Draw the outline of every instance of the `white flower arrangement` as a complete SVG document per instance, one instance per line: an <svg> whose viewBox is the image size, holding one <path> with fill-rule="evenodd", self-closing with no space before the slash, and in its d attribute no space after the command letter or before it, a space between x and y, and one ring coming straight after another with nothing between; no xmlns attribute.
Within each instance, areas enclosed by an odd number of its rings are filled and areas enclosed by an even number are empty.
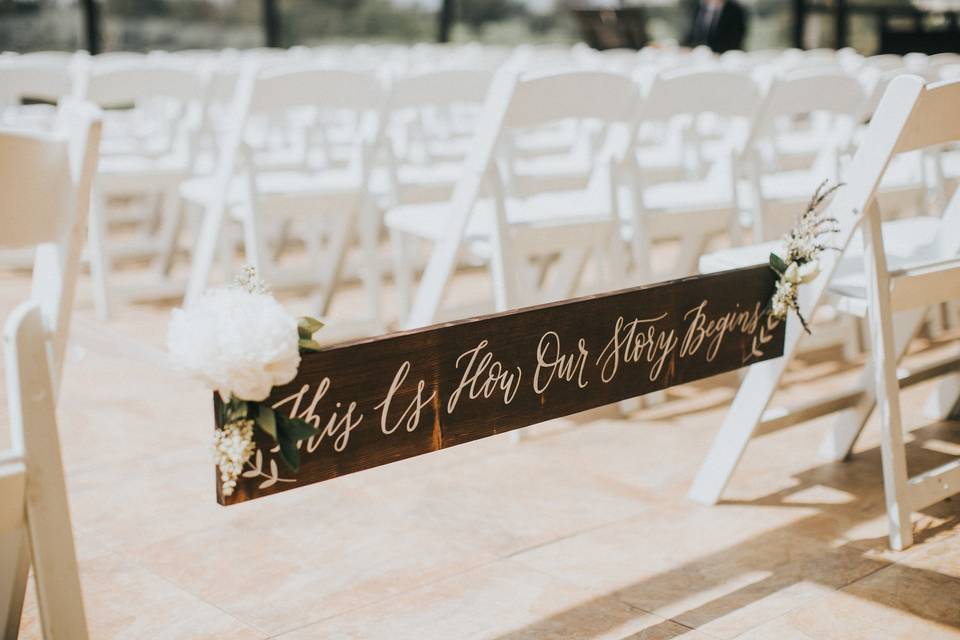
<svg viewBox="0 0 960 640"><path fill-rule="evenodd" d="M324 325L313 318L295 319L286 312L251 267L244 267L233 286L209 291L188 309L175 309L168 329L168 350L172 359L218 394L221 400L220 428L214 434L214 459L220 471L222 494L228 496L232 494L244 467L256 451L254 428L259 428L279 446L282 460L295 472L300 468L298 442L314 434L314 429L304 421L284 417L262 402L268 398L273 387L288 383L296 376L300 362L300 349L319 349L312 335Z"/></svg>
<svg viewBox="0 0 960 640"><path fill-rule="evenodd" d="M258 402L266 399L273 387L289 382L296 374L300 361L296 322L271 295L248 291L238 286L208 291L188 309L175 309L168 329L168 347L171 357L217 392L225 402L233 398Z"/></svg>
<svg viewBox="0 0 960 640"><path fill-rule="evenodd" d="M827 198L842 185L838 184L830 187L826 181L820 184L808 204L806 209L798 218L796 225L785 237L785 249L783 258L776 253L771 253L769 259L770 266L779 276L774 294L767 308L769 315L783 322L791 309L795 311L805 331L810 334L810 329L806 320L800 312L798 298L800 285L813 282L821 272L819 257L823 251L836 248L823 244L823 237L838 231L838 219L824 215L823 205Z"/></svg>

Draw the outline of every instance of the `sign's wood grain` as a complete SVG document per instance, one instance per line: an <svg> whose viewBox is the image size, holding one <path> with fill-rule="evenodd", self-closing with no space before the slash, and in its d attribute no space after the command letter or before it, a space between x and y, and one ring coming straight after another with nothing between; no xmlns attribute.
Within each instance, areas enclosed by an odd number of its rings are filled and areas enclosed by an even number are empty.
<svg viewBox="0 0 960 640"><path fill-rule="evenodd" d="M725 372L783 354L784 328L762 312L775 287L775 274L764 265L528 308L344 344L316 352L305 352L298 375L291 383L275 389L267 401L278 411L308 421L318 429L317 435L301 443L301 466L298 474L288 470L264 433L257 432L258 452L229 498L217 493L220 504L233 504L437 450Z"/></svg>

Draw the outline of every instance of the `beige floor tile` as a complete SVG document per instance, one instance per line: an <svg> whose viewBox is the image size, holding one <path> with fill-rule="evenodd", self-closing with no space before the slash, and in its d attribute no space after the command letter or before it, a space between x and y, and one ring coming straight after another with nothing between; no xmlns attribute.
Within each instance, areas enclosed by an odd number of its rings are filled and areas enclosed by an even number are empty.
<svg viewBox="0 0 960 640"><path fill-rule="evenodd" d="M465 460L454 469L443 468L382 486L389 496L382 505L398 517L407 518L436 533L503 556L643 512L654 495L636 487L618 486L600 479L582 467L541 459L542 441L532 440L500 451L497 455Z"/></svg>
<svg viewBox="0 0 960 640"><path fill-rule="evenodd" d="M916 517L919 545L903 553L888 552L876 424L869 424L851 462L825 463L817 458L818 444L832 422L827 418L753 440L719 507L689 503L684 496L737 388L737 376L727 375L670 390L665 403L648 405L623 419L612 406L529 429L521 445L496 437L228 508L216 506L208 444L213 425L210 393L159 363L171 304L119 305L109 326L96 321L84 277L59 408L63 452L92 638L257 638L287 632L286 640L333 638L548 639L552 638L818 640L907 638L921 640L958 637L960 500L939 503ZM778 400L790 403L840 388L856 380L857 369L820 356L793 364ZM911 471L927 468L957 453L960 427L955 423L917 429L910 436ZM5 316L29 289L25 276L0 274L0 316ZM484 273L457 276L455 302L473 302L489 293ZM904 393L905 415L916 425L929 384ZM358 290L336 299L333 316L346 318L364 307ZM35 603L30 599L24 618L24 637L38 637ZM308 312L308 296L282 294L294 312ZM0 393L0 449L6 441L6 397Z"/></svg>
<svg viewBox="0 0 960 640"><path fill-rule="evenodd" d="M516 560L601 594L614 595L621 600L721 638L729 638L886 565L883 561L866 558L862 550L850 548L835 549L824 543L787 532L790 527L770 528L770 521L750 517L745 507L721 517L715 512L698 522L696 518L679 516L677 509L654 510L629 522L599 529L515 556Z"/></svg>
<svg viewBox="0 0 960 640"><path fill-rule="evenodd" d="M421 588L414 591L281 636L278 640L336 639L393 640L399 638L438 639L558 640L565 639L663 639L708 640L703 635L680 625L628 606L611 597L595 598L585 591L508 560L501 561Z"/></svg>
<svg viewBox="0 0 960 640"><path fill-rule="evenodd" d="M816 637L808 635L798 628L794 626L784 617L780 617L760 625L748 631L737 636L737 640L820 640Z"/></svg>
<svg viewBox="0 0 960 640"><path fill-rule="evenodd" d="M253 625L274 634L302 626L466 570L493 560L491 555L463 547L422 529L398 528L387 518L374 516L349 520L332 513L327 523L322 513L295 514L288 521L264 522L219 527L145 547L139 559L145 567L187 591ZM293 526L293 520L300 520L300 526Z"/></svg>
<svg viewBox="0 0 960 640"><path fill-rule="evenodd" d="M259 640L267 637L266 633L242 622L218 608L205 602L159 577L113 554L106 554L82 560L80 566L84 602L90 639L99 640ZM25 605L20 638L24 640L41 637L32 580Z"/></svg>

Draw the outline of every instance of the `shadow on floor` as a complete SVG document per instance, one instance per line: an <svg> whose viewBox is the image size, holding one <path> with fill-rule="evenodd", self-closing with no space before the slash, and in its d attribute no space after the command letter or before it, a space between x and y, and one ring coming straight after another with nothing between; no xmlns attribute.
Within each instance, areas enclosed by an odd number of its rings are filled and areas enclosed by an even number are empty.
<svg viewBox="0 0 960 640"><path fill-rule="evenodd" d="M671 639L801 583L818 582L831 589L845 588L880 571L896 572L891 576L898 588L857 589L846 592L948 627L960 629L960 581L956 577L905 565L883 557L888 547L886 537L859 538L847 535L854 527L885 514L879 447L855 455L851 461L828 463L794 476L795 486L749 501L726 501L714 508L722 509L724 505L803 507L818 510L814 514L652 577L602 595L530 625L499 636L500 640L553 637L558 629L575 628L585 616L594 621L599 617L585 615L591 609L603 612L603 628L594 628L595 633L608 633L647 611L634 604L642 599L656 604L650 609L658 609L739 580L747 574L766 576L685 611L626 638ZM911 474L917 474L955 458L941 449L960 446L960 422L942 422L911 431L912 441L907 445ZM757 547L789 543L789 535L813 528L833 527L843 543L811 537L813 548L786 563L754 552ZM922 512L938 523L934 525L915 524L915 547L960 525L960 500L938 502ZM839 503L804 501L801 495L804 491L824 488L848 494L853 499ZM819 578L845 573L822 564L842 562L847 553L859 564L846 582ZM630 605L611 615L610 597ZM946 602L930 602L931 589L919 587L925 585L947 598Z"/></svg>

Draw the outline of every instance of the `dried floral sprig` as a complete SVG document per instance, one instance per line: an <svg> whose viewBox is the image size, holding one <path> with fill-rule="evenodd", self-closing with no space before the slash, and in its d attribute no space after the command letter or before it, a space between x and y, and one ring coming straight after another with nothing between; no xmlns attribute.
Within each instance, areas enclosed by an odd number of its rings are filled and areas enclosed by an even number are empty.
<svg viewBox="0 0 960 640"><path fill-rule="evenodd" d="M228 423L214 433L213 450L214 461L219 469L223 495L231 496L236 486L237 478L241 475L244 466L255 452L256 448L254 441L254 420L240 419Z"/></svg>
<svg viewBox="0 0 960 640"><path fill-rule="evenodd" d="M835 191L841 187L841 183L828 187L828 180L820 184L811 198L805 210L799 215L795 227L784 237L785 249L785 258L771 252L769 259L770 266L779 276L775 292L767 308L768 314L781 321L785 320L791 309L795 312L806 332L811 333L809 326L799 309L799 286L814 281L822 269L818 258L823 251L837 249L824 243L824 237L839 231L839 219L825 214L823 206L826 201Z"/></svg>
<svg viewBox="0 0 960 640"><path fill-rule="evenodd" d="M243 266L235 277L233 286L240 288L250 293L255 294L272 295L271 289L267 283L259 277L259 274L254 266L247 264Z"/></svg>

